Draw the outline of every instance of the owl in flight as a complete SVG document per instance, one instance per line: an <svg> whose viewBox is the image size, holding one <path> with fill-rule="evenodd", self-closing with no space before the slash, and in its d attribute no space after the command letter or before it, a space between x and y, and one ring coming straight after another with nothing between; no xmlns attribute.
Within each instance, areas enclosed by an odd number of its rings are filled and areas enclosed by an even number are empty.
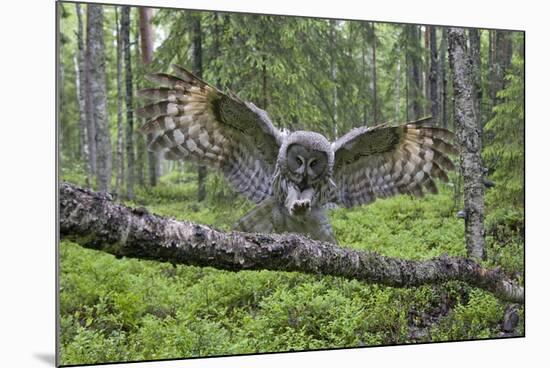
<svg viewBox="0 0 550 368"><path fill-rule="evenodd" d="M331 143L321 134L309 131L286 132L275 128L265 111L231 93L225 94L181 67L173 66L176 75L159 73L148 75L146 79L161 86L138 91L140 95L153 102L137 110L138 114L148 119L142 127L142 132L153 135L148 148L163 155L167 160L190 160L220 170L236 191L258 205L237 222L234 229L247 232L270 233L292 232L305 234L314 239L336 243L326 212L327 205L334 204L349 207L370 203L379 198L384 198L403 193L421 197L425 191L437 193L435 178L448 181L447 171L455 168L448 156L457 153L452 143L455 135L447 130L431 126L431 119L427 118L397 126L383 124L372 127L358 127Z"/></svg>

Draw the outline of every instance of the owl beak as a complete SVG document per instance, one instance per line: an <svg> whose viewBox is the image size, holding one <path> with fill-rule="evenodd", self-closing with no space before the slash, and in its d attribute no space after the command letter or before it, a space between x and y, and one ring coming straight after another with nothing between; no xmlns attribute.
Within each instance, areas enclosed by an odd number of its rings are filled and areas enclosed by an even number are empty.
<svg viewBox="0 0 550 368"><path fill-rule="evenodd" d="M285 205L288 211L292 216L297 215L301 216L304 215L311 210L312 201L314 193L314 190L311 188L306 188L305 190L301 191L293 186L291 186L288 191L287 197L285 201Z"/></svg>

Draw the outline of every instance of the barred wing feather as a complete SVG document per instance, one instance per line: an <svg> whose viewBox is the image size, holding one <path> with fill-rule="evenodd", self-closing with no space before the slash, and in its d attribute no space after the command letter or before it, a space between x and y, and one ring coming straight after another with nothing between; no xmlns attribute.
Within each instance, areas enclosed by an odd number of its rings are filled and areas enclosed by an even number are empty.
<svg viewBox="0 0 550 368"><path fill-rule="evenodd" d="M226 95L180 66L173 66L176 75L160 73L148 75L147 79L161 86L139 90L139 96L154 101L136 110L139 115L149 120L141 127L142 133L153 134L148 149L162 154L166 160L189 160L221 170L236 191L258 204L272 193L271 181L281 140L281 133L274 127L266 113L251 103L243 101L234 95Z"/></svg>
<svg viewBox="0 0 550 368"><path fill-rule="evenodd" d="M417 196L423 196L425 191L437 193L437 187L433 179L441 179L444 183L448 181L447 171L454 169L454 165L448 156L457 154L457 150L451 143L454 139L454 134L448 130L431 126L431 118L425 118L417 121L397 126L380 125L369 128L364 127L354 129L333 143L335 155L334 177L336 184L336 203L349 207L373 202L377 198L385 198L402 193Z"/></svg>

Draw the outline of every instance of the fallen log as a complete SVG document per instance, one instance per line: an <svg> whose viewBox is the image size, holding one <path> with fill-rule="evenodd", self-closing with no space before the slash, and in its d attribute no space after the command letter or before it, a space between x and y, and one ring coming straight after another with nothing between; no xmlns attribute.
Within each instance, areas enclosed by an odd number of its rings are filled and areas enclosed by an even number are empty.
<svg viewBox="0 0 550 368"><path fill-rule="evenodd" d="M453 280L459 280L493 293L504 301L524 303L524 288L513 281L500 269L486 269L472 259L444 256L424 261L408 260L383 256L373 252L356 250L317 241L295 234L258 234L235 232L223 232L207 226L163 217L149 213L143 208L131 208L115 202L109 194L92 191L62 182L59 193L59 221L61 238L72 240L85 247L107 252L119 257L127 257L190 265L205 266L234 271L262 269L284 271L295 271L312 274L330 275L396 287L406 287L441 283Z"/></svg>

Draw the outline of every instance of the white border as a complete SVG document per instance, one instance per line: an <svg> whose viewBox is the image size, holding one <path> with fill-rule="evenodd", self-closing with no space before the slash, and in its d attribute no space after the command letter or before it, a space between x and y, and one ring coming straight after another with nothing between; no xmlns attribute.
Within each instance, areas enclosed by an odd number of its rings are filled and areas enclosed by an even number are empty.
<svg viewBox="0 0 550 368"><path fill-rule="evenodd" d="M309 366L332 367L341 365L352 366L464 367L475 366L518 367L540 358L547 362L546 350L549 326L547 293L549 246L544 228L548 223L544 205L549 203L547 187L549 121L548 116L549 66L547 10L541 2L495 1L364 1L340 0L335 2L283 0L264 2L249 0L158 0L128 1L111 1L139 5L181 7L405 22L523 29L527 31L526 65L527 69L527 253L527 337L523 339L438 344L237 357L116 365L112 367L252 367ZM2 287L0 318L1 350L0 365L4 367L36 367L53 365L54 343L54 243L55 235L54 110L55 104L54 81L54 2L50 0L12 0L2 4L3 18L0 23L1 49L2 132L0 138L2 213L0 266Z"/></svg>

